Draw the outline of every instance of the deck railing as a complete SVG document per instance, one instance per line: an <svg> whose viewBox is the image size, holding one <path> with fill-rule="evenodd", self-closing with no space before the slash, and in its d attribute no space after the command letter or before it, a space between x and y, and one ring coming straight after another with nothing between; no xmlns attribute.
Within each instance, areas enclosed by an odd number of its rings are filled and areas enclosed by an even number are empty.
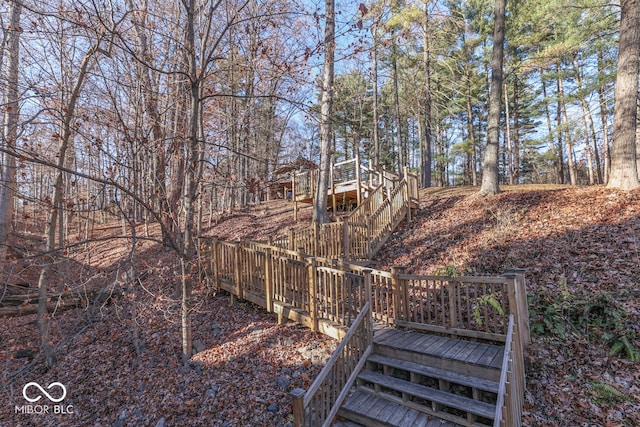
<svg viewBox="0 0 640 427"><path fill-rule="evenodd" d="M493 427L519 427L522 422L522 417L523 401L525 386L524 357L522 343L520 340L521 335L518 330L518 325L513 315L509 315L509 320L502 366L496 405L496 410Z"/></svg>
<svg viewBox="0 0 640 427"><path fill-rule="evenodd" d="M354 211L340 222L316 225L300 230L291 229L287 235L269 240L271 245L290 250L300 251L312 256L333 259L343 258L352 261L368 261L374 256L397 226L408 215L410 219L411 209L418 202L417 183L417 176L406 171L403 179L384 178L386 172L382 170L378 186L358 206ZM294 188L298 187L303 191L307 191L309 187L301 177L314 177L313 173L306 172L294 179ZM342 163L350 165L350 161Z"/></svg>
<svg viewBox="0 0 640 427"><path fill-rule="evenodd" d="M399 175L379 167L370 167L360 164L360 157L330 165L329 178L330 192L339 193L347 189L355 189L363 193L372 191L381 184L385 189L393 189L401 179ZM307 200L314 197L318 176L317 170L295 172L292 176L293 200ZM417 195L417 175L415 181L411 181L411 185L415 185ZM361 193L358 198L362 197Z"/></svg>
<svg viewBox="0 0 640 427"><path fill-rule="evenodd" d="M325 427L330 426L341 405L364 365L373 348L373 328L370 310L371 304L367 302L321 372L307 391L298 388L292 391L294 426L299 427L307 426L318 427Z"/></svg>
<svg viewBox="0 0 640 427"><path fill-rule="evenodd" d="M469 276L451 277L406 274L406 268L395 267L389 272L372 269L334 259L309 257L307 253L279 248L256 242L226 242L213 239L201 242L201 272L217 286L240 298L248 300L282 316L289 317L313 329L344 340L332 357L332 364L312 388L296 397L296 425L322 426L334 416L355 374L370 350L370 334L372 318L400 326L433 332L505 342L506 347L499 396L499 408L496 413L496 426L518 426L521 418L524 388L524 348L529 344L529 329L524 270L511 270L499 277Z"/></svg>

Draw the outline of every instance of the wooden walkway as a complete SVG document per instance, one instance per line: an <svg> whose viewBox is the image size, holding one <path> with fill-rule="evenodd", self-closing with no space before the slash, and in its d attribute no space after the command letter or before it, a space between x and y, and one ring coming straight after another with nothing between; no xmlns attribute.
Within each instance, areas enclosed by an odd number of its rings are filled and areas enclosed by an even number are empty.
<svg viewBox="0 0 640 427"><path fill-rule="evenodd" d="M477 342L415 332L403 331L388 327L379 327L375 329L373 354L368 357L365 369L358 376L357 385L343 404L339 412L340 419L336 425L347 422L369 427L423 427L486 426L493 425L496 409L496 399L504 350L504 346Z"/></svg>

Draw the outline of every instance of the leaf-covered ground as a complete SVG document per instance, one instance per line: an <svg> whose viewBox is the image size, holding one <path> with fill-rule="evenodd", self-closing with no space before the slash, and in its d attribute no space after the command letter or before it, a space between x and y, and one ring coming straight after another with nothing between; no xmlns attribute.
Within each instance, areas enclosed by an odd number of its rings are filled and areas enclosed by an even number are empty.
<svg viewBox="0 0 640 427"><path fill-rule="evenodd" d="M374 266L381 268L405 264L414 273L499 274L512 267L526 268L533 342L527 353L527 387L524 422L528 426L640 426L640 364L629 360L640 346L640 192L622 193L598 187L572 188L523 187L508 189L494 198L477 197L474 189L428 189L421 192L421 208L410 223L404 223L375 259ZM34 316L2 319L0 334L0 402L0 426L104 426L200 425L205 426L283 426L291 423L291 399L288 393L295 387L307 388L337 343L332 340L294 325L278 326L272 316L247 303L230 304L228 296L202 285L196 289L197 311L192 322L198 350L187 369L180 362L179 306L175 294L174 255L153 242L139 241L134 261L142 282L137 288L135 324L131 323L131 301L122 299L110 306L78 309L56 314L50 323L59 363L46 372L37 353L38 335ZM125 259L130 250L128 240L106 240L68 254L69 260L56 265L54 289L80 289L110 285L127 265ZM262 239L284 233L290 226L304 227L310 219L310 208L301 209L299 223L293 223L290 203L276 201L215 219L204 233L226 239ZM39 233L26 227L13 236L15 261L2 274L2 282L13 285L4 289L15 293L18 285L36 287L40 258L28 258L42 243ZM31 380L45 386L59 380L68 387L64 404L73 406L73 414L55 415L15 414L15 405L25 405L21 387ZM97 230L97 238L122 233L119 224ZM136 356L132 336L137 328L142 355ZM149 236L157 235L157 229L151 226ZM137 235L146 236L142 226Z"/></svg>
<svg viewBox="0 0 640 427"><path fill-rule="evenodd" d="M530 305L530 315L533 342L527 353L527 387L524 422L528 426L640 426L640 363L630 361L626 354L640 349L640 192L623 193L598 187L565 188L513 187L494 197L482 198L469 189L429 189L421 193L421 208L411 223L406 223L376 257L376 267L387 268L393 265L407 266L410 272L428 274L500 274L512 267L525 268Z"/></svg>

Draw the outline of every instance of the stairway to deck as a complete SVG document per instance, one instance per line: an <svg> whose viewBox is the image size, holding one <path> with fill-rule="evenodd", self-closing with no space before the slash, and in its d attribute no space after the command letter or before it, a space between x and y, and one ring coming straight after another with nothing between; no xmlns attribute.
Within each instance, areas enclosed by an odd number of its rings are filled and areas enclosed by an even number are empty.
<svg viewBox="0 0 640 427"><path fill-rule="evenodd" d="M365 367L359 374L356 385L337 413L341 419L369 427L429 426L491 426L496 412L496 404L504 346L482 343L390 328L381 328L375 332L373 353L368 357Z"/></svg>

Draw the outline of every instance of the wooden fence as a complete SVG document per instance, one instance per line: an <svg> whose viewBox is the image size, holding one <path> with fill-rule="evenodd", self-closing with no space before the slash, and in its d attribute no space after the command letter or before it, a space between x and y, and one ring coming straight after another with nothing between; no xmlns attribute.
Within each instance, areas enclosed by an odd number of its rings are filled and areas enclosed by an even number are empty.
<svg viewBox="0 0 640 427"><path fill-rule="evenodd" d="M393 181L393 187L387 186L383 183L379 184L357 208L340 222L317 225L301 230L290 230L287 236L281 236L270 240L268 244L284 249L299 251L312 256L333 259L341 258L352 261L368 261L375 255L398 225L405 217L410 216L412 206L416 206L418 201L417 176L406 172L403 180ZM307 188L301 183L301 188Z"/></svg>
<svg viewBox="0 0 640 427"><path fill-rule="evenodd" d="M318 426L327 427L331 424L347 394L354 383L358 374L364 365L373 348L373 327L370 309L371 305L368 301L363 307L353 324L334 352L321 372L307 391L298 388L292 391L293 403L293 414L296 426Z"/></svg>
<svg viewBox="0 0 640 427"><path fill-rule="evenodd" d="M522 340L523 336L519 331L519 327L514 315L509 315L508 330L506 336L505 348L503 359L496 405L496 410L493 427L516 427L521 425L524 394L526 385L525 384L524 357L523 344Z"/></svg>
<svg viewBox="0 0 640 427"><path fill-rule="evenodd" d="M506 426L516 425L521 416L524 387L524 348L529 344L529 329L524 270L511 270L499 277L472 276L451 277L406 274L406 268L395 267L389 272L371 269L358 265L330 259L310 257L305 253L272 247L258 242L226 242L212 239L201 242L201 273L217 287L278 314L279 320L292 319L312 329L342 340L340 346L319 378L309 391L295 395L296 425L322 425L334 415L340 405L347 386L370 350L370 322L375 319L392 324L432 332L505 342L506 347L499 398L499 420L506 420Z"/></svg>
<svg viewBox="0 0 640 427"><path fill-rule="evenodd" d="M511 270L501 277L465 276L455 277L406 274L406 268L396 266L389 272L370 269L359 265L318 257L310 257L305 253L272 247L258 242L228 242L213 239L201 242L201 270L217 287L270 310L277 303L305 312L311 318L325 320L348 327L366 302L370 301L373 318L401 326L433 332L505 342L509 314L513 314L523 338L522 346L528 345L529 328L524 275L523 270ZM371 281L371 292L366 294L364 284L368 275Z"/></svg>

